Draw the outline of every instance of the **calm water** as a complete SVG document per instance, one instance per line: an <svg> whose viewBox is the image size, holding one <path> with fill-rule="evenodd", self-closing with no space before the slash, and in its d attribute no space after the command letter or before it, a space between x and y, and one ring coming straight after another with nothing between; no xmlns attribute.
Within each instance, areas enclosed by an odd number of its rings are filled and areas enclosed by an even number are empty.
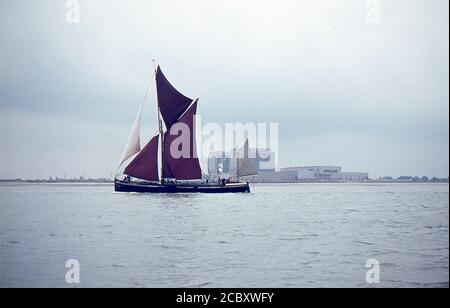
<svg viewBox="0 0 450 308"><path fill-rule="evenodd" d="M81 287L332 287L367 287L365 262L372 257L381 263L381 287L449 287L449 184L299 184L295 185L255 185L252 194L207 195L203 194L179 195L146 195L113 193L111 186L78 186L42 185L0 186L0 287L65 287L65 261L74 258L79 259L81 271Z"/></svg>

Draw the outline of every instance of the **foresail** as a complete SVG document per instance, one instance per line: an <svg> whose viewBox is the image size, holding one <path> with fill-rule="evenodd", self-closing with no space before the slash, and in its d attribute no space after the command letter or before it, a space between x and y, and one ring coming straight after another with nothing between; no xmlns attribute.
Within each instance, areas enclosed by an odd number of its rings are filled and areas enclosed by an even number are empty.
<svg viewBox="0 0 450 308"><path fill-rule="evenodd" d="M173 87L164 75L158 65L156 73L156 80L158 103L161 115L168 130L180 117L187 109L193 101L192 99L185 96Z"/></svg>
<svg viewBox="0 0 450 308"><path fill-rule="evenodd" d="M125 148L123 152L122 156L120 160L119 167L128 159L137 153L141 150L140 143L140 127L141 117L143 109L143 105L142 105L139 110L134 123Z"/></svg>
<svg viewBox="0 0 450 308"><path fill-rule="evenodd" d="M145 180L154 181L159 181L158 168L158 153L159 135L157 135L150 140L150 141L139 153L130 163L124 170L124 174L137 178Z"/></svg>

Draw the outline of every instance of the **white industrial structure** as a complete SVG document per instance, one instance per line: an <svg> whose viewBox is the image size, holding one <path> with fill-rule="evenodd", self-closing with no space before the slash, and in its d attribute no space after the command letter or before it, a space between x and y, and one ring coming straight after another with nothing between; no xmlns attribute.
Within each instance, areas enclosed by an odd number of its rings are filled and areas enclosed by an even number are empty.
<svg viewBox="0 0 450 308"><path fill-rule="evenodd" d="M304 166L302 167L293 167L283 168L279 171L285 171L295 172L296 180L303 181L344 181L359 182L363 181L368 180L369 176L367 172L342 172L342 166Z"/></svg>
<svg viewBox="0 0 450 308"><path fill-rule="evenodd" d="M362 172L342 172L342 168L339 166L306 166L304 167L295 167L283 168L278 171L259 171L256 180L258 182L327 182L325 181L334 182L363 182L369 179L368 173Z"/></svg>

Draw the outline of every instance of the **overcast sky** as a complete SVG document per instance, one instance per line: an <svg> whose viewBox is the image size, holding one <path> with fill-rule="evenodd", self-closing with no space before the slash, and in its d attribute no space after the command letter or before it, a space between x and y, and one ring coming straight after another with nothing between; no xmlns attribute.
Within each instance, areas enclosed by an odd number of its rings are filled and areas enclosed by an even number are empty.
<svg viewBox="0 0 450 308"><path fill-rule="evenodd" d="M174 0L148 1L80 0L80 24L66 24L66 0L33 1L15 0L0 0L0 178L24 177L75 176L108 177L115 171L135 116L152 74L152 58L156 59L171 82L186 95L200 98L199 108L203 121L230 122L279 122L279 166L335 164L342 165L345 171L368 171L371 177L410 175L448 176L449 164L449 2L445 0L316 0L312 1Z"/></svg>

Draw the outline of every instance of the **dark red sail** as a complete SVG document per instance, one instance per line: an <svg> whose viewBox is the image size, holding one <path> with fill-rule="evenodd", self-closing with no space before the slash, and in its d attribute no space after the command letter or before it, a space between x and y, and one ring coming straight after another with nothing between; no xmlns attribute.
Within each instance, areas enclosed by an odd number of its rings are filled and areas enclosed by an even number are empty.
<svg viewBox="0 0 450 308"><path fill-rule="evenodd" d="M150 141L139 153L125 169L124 174L141 179L145 180L154 181L159 181L158 170L158 150L159 136L154 136Z"/></svg>
<svg viewBox="0 0 450 308"><path fill-rule="evenodd" d="M166 158L162 160L163 165L162 168L162 178L175 178L175 177L170 168L168 159ZM165 135L164 133L165 140L166 140L168 133L166 133ZM170 147L169 145L169 149L170 151ZM164 151L165 153L165 148ZM166 144L166 141L165 142Z"/></svg>
<svg viewBox="0 0 450 308"><path fill-rule="evenodd" d="M164 134L164 161L166 166L163 167L163 178L175 178L180 180L201 179L202 175L200 166L196 151L196 142L194 126L194 119L197 107L197 101L195 101L182 117L172 126L176 125L178 123L184 123L189 129L189 137L185 143L177 144L180 140L182 140L180 136L186 132L174 132L179 134L177 135L171 135L170 130ZM171 152L171 146L174 141L177 142L174 146L178 145L178 150L181 152L185 151L189 155L182 157L174 157ZM183 147L189 147L184 149Z"/></svg>
<svg viewBox="0 0 450 308"><path fill-rule="evenodd" d="M171 85L162 72L158 65L156 75L156 80L158 103L161 114L164 121L168 130L179 118L186 110L192 102L193 100L185 96L178 91Z"/></svg>

